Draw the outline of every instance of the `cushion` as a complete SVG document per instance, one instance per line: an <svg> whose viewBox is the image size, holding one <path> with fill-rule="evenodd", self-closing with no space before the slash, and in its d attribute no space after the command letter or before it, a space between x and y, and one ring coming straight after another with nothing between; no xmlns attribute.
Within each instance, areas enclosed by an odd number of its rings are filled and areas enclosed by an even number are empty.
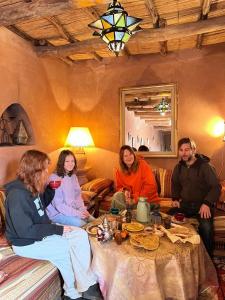
<svg viewBox="0 0 225 300"><path fill-rule="evenodd" d="M90 191L94 192L98 194L99 193L106 188L111 186L113 183L114 182L110 179L101 178L97 178L97 179L92 180L85 184L81 186L81 190L84 191Z"/></svg>
<svg viewBox="0 0 225 300"><path fill-rule="evenodd" d="M88 181L88 179L86 175L77 175L77 178L80 186L86 184Z"/></svg>
<svg viewBox="0 0 225 300"><path fill-rule="evenodd" d="M159 169L158 168L154 169L153 168L153 172L157 186L157 190L159 196L161 192L160 178L159 171Z"/></svg>
<svg viewBox="0 0 225 300"><path fill-rule="evenodd" d="M0 192L0 235L4 232L5 224L5 208L4 204L5 200L5 194L1 189Z"/></svg>
<svg viewBox="0 0 225 300"><path fill-rule="evenodd" d="M0 248L4 247L8 247L9 245L9 244L5 236L6 235L1 235L0 238Z"/></svg>
<svg viewBox="0 0 225 300"><path fill-rule="evenodd" d="M159 196L165 198L170 198L171 196L171 184L172 174L172 170L165 169L161 168L158 169L159 174L160 184L160 192Z"/></svg>
<svg viewBox="0 0 225 300"><path fill-rule="evenodd" d="M96 192L88 191L82 191L81 194L84 201L85 206L86 205L89 205L91 201L97 194Z"/></svg>
<svg viewBox="0 0 225 300"><path fill-rule="evenodd" d="M4 272L5 271L0 271L0 283L1 283L8 277L8 273Z"/></svg>
<svg viewBox="0 0 225 300"><path fill-rule="evenodd" d="M221 190L221 194L219 200L220 203L225 203L225 180L221 182L222 189Z"/></svg>
<svg viewBox="0 0 225 300"><path fill-rule="evenodd" d="M101 197L102 199L112 191L111 186L110 186L108 187L107 187L101 191L98 195L98 197Z"/></svg>

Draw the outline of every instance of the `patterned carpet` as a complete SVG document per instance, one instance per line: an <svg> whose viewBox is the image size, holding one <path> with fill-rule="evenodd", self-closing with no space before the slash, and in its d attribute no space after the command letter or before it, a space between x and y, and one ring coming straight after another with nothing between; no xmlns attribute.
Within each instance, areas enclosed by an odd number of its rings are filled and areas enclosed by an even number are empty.
<svg viewBox="0 0 225 300"><path fill-rule="evenodd" d="M217 270L218 278L220 284L220 288L218 292L218 299L220 300L224 300L225 298L225 256L223 257L221 257L217 256L219 257L214 257L214 259L213 260Z"/></svg>

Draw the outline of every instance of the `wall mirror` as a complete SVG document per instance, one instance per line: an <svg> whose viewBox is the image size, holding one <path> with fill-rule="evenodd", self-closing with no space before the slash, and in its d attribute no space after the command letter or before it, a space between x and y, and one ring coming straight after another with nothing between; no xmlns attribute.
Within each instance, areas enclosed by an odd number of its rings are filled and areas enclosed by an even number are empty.
<svg viewBox="0 0 225 300"><path fill-rule="evenodd" d="M176 86L175 84L163 84L161 85L156 85L128 88L122 88L120 91L120 139L121 145L126 144L136 149L142 156L149 157L177 157L177 109Z"/></svg>

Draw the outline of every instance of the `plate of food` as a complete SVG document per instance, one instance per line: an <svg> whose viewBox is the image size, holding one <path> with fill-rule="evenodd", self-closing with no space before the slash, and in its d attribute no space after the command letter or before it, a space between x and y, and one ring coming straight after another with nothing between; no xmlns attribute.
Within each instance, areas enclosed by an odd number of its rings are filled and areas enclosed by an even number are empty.
<svg viewBox="0 0 225 300"><path fill-rule="evenodd" d="M97 235L98 225L99 224L93 224L95 225L91 224L87 226L86 229L87 233L93 236L96 236Z"/></svg>
<svg viewBox="0 0 225 300"><path fill-rule="evenodd" d="M128 230L126 231L134 232L138 232L144 230L144 225L140 223L136 222L131 222L133 223L128 223L124 224L124 229Z"/></svg>
<svg viewBox="0 0 225 300"><path fill-rule="evenodd" d="M159 240L160 240L158 236L154 234L147 234L143 233L141 234L136 234L131 236L130 241L131 244L136 247L143 248L147 250L156 250L159 246Z"/></svg>
<svg viewBox="0 0 225 300"><path fill-rule="evenodd" d="M177 226L169 229L168 228L168 232L177 236L184 238L190 237L191 236L190 229L185 227L179 226L179 227Z"/></svg>

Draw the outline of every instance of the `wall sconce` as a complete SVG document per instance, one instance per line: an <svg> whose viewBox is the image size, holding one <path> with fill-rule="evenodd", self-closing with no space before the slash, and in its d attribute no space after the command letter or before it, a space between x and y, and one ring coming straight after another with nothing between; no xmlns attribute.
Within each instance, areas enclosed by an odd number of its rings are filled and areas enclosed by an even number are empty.
<svg viewBox="0 0 225 300"><path fill-rule="evenodd" d="M224 123L224 131L223 142L225 142L225 120Z"/></svg>

